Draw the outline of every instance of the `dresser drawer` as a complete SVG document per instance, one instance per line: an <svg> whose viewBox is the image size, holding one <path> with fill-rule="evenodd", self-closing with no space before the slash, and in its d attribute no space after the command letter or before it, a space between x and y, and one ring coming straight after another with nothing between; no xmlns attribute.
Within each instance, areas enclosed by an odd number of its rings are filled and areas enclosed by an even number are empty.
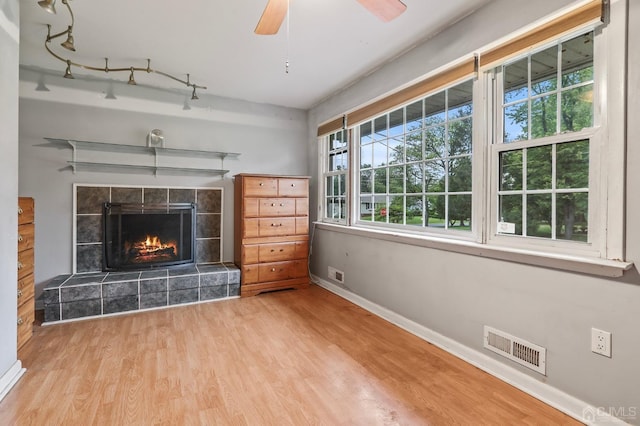
<svg viewBox="0 0 640 426"><path fill-rule="evenodd" d="M33 273L34 269L34 261L33 248L18 253L18 263L17 267L18 271L18 279L21 279Z"/></svg>
<svg viewBox="0 0 640 426"><path fill-rule="evenodd" d="M244 197L273 197L278 196L278 179L266 177L243 177L244 193Z"/></svg>
<svg viewBox="0 0 640 426"><path fill-rule="evenodd" d="M20 225L28 223L32 223L34 220L34 202L33 198L27 197L19 197L18 202L18 224Z"/></svg>
<svg viewBox="0 0 640 426"><path fill-rule="evenodd" d="M307 260L292 260L294 261L277 262L261 264L258 266L259 270L258 274L259 278L259 282L265 282L283 280L304 277L307 275Z"/></svg>
<svg viewBox="0 0 640 426"><path fill-rule="evenodd" d="M29 299L18 308L17 329L17 344L18 348L22 347L30 338L33 332L34 312L34 298Z"/></svg>
<svg viewBox="0 0 640 426"><path fill-rule="evenodd" d="M20 252L30 248L34 248L34 231L35 231L33 222L28 224L19 225L18 230L18 252Z"/></svg>
<svg viewBox="0 0 640 426"><path fill-rule="evenodd" d="M17 292L17 296L18 306L23 304L34 296L34 275L30 274L24 278L18 280Z"/></svg>
<svg viewBox="0 0 640 426"><path fill-rule="evenodd" d="M261 217L270 216L294 216L296 213L296 199L278 198L270 198L268 199L259 199L259 214Z"/></svg>
<svg viewBox="0 0 640 426"><path fill-rule="evenodd" d="M307 257L307 253L308 243L306 242L293 242L283 243L265 244L259 245L259 262L263 263L266 262L271 262L282 261L290 259L302 259Z"/></svg>
<svg viewBox="0 0 640 426"><path fill-rule="evenodd" d="M244 238L296 235L296 219L288 217L286 218L260 218L244 219Z"/></svg>
<svg viewBox="0 0 640 426"><path fill-rule="evenodd" d="M286 178L280 178L278 181L278 195L282 197L308 197L308 179Z"/></svg>
<svg viewBox="0 0 640 426"><path fill-rule="evenodd" d="M296 198L295 205L295 215L298 216L308 216L309 206L309 202L308 198Z"/></svg>
<svg viewBox="0 0 640 426"><path fill-rule="evenodd" d="M241 284L251 284L259 282L259 269L257 264L253 265L244 265L242 269Z"/></svg>

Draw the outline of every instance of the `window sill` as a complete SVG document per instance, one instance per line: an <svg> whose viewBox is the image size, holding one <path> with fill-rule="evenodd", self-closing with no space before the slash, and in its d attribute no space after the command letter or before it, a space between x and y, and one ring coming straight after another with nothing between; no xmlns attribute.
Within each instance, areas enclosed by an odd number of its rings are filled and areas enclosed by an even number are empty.
<svg viewBox="0 0 640 426"><path fill-rule="evenodd" d="M537 266L606 277L620 277L633 266L632 262L620 261L546 253L520 249L491 246L474 242L407 234L385 230L346 226L320 222L313 223L317 229L364 237L372 238L404 244L471 255Z"/></svg>

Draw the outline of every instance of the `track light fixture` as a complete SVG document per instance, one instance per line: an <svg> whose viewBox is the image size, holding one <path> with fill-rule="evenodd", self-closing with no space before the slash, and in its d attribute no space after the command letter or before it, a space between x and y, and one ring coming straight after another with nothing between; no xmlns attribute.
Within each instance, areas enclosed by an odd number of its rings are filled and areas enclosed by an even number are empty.
<svg viewBox="0 0 640 426"><path fill-rule="evenodd" d="M63 36L67 37L65 41L61 43L61 46L70 51L76 52L74 43L73 30L75 22L74 15L68 0L61 0L62 4L67 8L71 19L71 23L66 30L52 34L51 31L51 25L47 24L47 34L44 45L46 50L54 57L62 62L66 63L64 78L74 79L71 70L71 66L82 68L92 71L99 71L107 73L112 72L130 72L128 84L133 85L137 84L134 78L134 71L138 71L157 74L183 84L193 89L191 99L195 100L199 99L196 93L196 89L207 89L207 87L191 83L188 74L186 80L174 76L165 72L150 68L151 60L147 59L147 67L139 67L131 66L127 67L109 68L108 63L109 59L105 57L105 67L98 67L74 62L54 52L50 46L51 41L55 39ZM42 0L37 3L49 13L56 14L55 4L56 0Z"/></svg>

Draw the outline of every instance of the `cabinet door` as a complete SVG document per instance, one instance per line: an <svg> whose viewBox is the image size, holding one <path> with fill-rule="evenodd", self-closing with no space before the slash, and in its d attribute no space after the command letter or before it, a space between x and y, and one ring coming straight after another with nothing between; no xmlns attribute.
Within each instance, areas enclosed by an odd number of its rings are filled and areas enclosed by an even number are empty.
<svg viewBox="0 0 640 426"><path fill-rule="evenodd" d="M243 177L244 191L244 197L261 197L278 196L278 179L275 178L251 176L253 177Z"/></svg>
<svg viewBox="0 0 640 426"><path fill-rule="evenodd" d="M259 199L259 215L263 217L268 216L291 216L295 215L296 207L296 199L278 198L269 198L265 199Z"/></svg>
<svg viewBox="0 0 640 426"><path fill-rule="evenodd" d="M278 182L278 192L279 196L284 197L308 197L308 179L286 178L281 178Z"/></svg>

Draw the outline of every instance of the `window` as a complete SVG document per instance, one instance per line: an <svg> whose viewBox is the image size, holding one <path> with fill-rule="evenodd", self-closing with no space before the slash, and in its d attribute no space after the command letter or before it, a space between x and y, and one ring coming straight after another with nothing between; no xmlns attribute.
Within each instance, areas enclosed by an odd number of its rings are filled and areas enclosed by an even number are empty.
<svg viewBox="0 0 640 426"><path fill-rule="evenodd" d="M469 231L471 226L472 186L472 81L468 80L361 124L357 128L359 151L359 199L358 218L361 223L375 223L403 225L413 228L428 228L434 230L454 230Z"/></svg>
<svg viewBox="0 0 640 426"><path fill-rule="evenodd" d="M326 160L324 178L325 182L324 219L341 223L346 223L347 217L347 208L348 202L347 198L348 176L347 174L349 161L348 148L348 132L345 130L341 130L329 135L326 139Z"/></svg>
<svg viewBox="0 0 640 426"><path fill-rule="evenodd" d="M497 199L497 233L555 240L589 242L590 214L590 152L591 139L594 133L594 32L589 32L518 58L501 66L496 69L497 99L496 106L500 139L494 153L498 170L495 184Z"/></svg>

